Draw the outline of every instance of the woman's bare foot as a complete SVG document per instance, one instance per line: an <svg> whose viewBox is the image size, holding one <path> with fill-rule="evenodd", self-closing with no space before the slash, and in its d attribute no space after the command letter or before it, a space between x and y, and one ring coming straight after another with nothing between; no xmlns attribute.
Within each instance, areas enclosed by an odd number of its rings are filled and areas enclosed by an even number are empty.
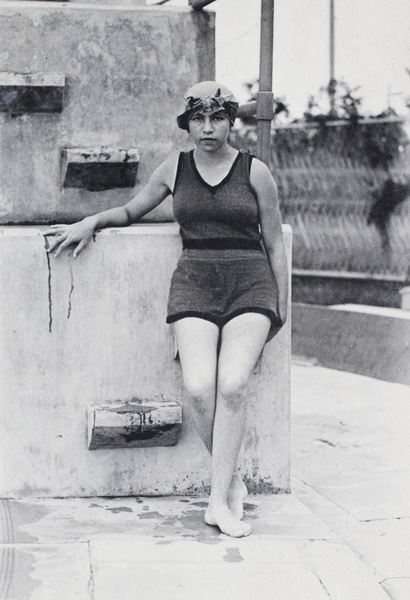
<svg viewBox="0 0 410 600"><path fill-rule="evenodd" d="M241 521L243 517L243 502L248 495L248 491L246 486L239 474L235 473L232 480L231 485L228 496L228 504L229 508L234 515Z"/></svg>
<svg viewBox="0 0 410 600"><path fill-rule="evenodd" d="M222 506L214 507L208 506L205 513L204 520L209 525L218 526L221 531L229 536L238 538L248 536L252 530L250 526L244 523L233 514L226 505L220 505Z"/></svg>

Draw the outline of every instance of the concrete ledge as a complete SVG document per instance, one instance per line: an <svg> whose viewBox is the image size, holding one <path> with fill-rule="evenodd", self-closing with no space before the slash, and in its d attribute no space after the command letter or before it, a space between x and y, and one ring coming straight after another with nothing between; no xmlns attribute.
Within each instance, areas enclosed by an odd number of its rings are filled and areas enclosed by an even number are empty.
<svg viewBox="0 0 410 600"><path fill-rule="evenodd" d="M168 401L133 400L125 403L120 402L88 407L88 446L89 450L108 448L136 448L166 446L173 446L177 444L181 430L182 416L182 409L176 402Z"/></svg>
<svg viewBox="0 0 410 600"><path fill-rule="evenodd" d="M293 303L292 346L293 355L316 359L323 366L365 375L393 382L410 384L410 312L399 309L393 309L352 305L328 307Z"/></svg>
<svg viewBox="0 0 410 600"><path fill-rule="evenodd" d="M349 272L319 271L297 269L293 268L292 276L293 300L298 303L328 306L341 303L347 304L351 303L365 305L382 306L396 308L400 308L402 302L400 293L405 283L405 276L383 275Z"/></svg>

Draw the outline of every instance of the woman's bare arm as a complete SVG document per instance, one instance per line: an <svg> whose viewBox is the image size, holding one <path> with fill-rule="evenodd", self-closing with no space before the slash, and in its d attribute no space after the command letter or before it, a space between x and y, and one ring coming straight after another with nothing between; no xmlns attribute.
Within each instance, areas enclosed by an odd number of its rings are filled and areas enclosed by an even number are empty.
<svg viewBox="0 0 410 600"><path fill-rule="evenodd" d="M107 227L117 227L126 226L139 220L158 205L171 193L176 171L177 158L171 157L159 166L154 172L145 187L131 200L125 205L106 210L91 216L71 225L56 225L44 232L44 236L54 236L53 241L49 243L48 252L55 252L56 257L67 247L76 244L73 254L74 259L81 252L91 239L95 230Z"/></svg>
<svg viewBox="0 0 410 600"><path fill-rule="evenodd" d="M288 274L287 261L282 234L282 225L276 184L267 166L255 158L252 162L250 180L257 198L260 216L261 229L262 237L272 271L275 277L278 288L278 306L279 316L284 324L287 318L288 292Z"/></svg>

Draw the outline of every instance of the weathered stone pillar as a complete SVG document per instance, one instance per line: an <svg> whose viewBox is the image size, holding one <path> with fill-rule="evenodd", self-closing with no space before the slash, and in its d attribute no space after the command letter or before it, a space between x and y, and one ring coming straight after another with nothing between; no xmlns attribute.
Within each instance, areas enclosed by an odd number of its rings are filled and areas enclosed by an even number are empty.
<svg viewBox="0 0 410 600"><path fill-rule="evenodd" d="M149 7L140 2L77 3L0 1L0 224L36 224L73 221L92 213L125 203L146 183L153 170L171 153L188 147L188 136L176 126L176 116L182 109L184 91L196 81L214 78L215 68L214 14L206 11L197 12L188 7ZM149 217L154 220L172 220L169 204Z"/></svg>
<svg viewBox="0 0 410 600"><path fill-rule="evenodd" d="M29 227L4 227L0 229L0 373L1 389L0 448L0 495L4 497L19 496L75 496L145 494L187 494L201 492L209 486L209 458L189 417L188 400L183 388L179 362L175 360L172 330L165 322L169 282L180 252L179 228L173 224L152 224L100 231L86 250L74 260L69 250L56 258L46 253L45 241L40 229ZM250 383L246 433L240 461L242 473L253 491L286 491L289 487L289 402L290 328L288 323L277 337L267 344ZM99 412L94 449L89 449L90 420ZM290 228L284 226L286 246L290 257ZM121 406L134 406L134 415L121 413ZM156 443L140 443L152 438L158 423ZM173 446L164 445L171 430ZM105 443L115 428L113 443Z"/></svg>

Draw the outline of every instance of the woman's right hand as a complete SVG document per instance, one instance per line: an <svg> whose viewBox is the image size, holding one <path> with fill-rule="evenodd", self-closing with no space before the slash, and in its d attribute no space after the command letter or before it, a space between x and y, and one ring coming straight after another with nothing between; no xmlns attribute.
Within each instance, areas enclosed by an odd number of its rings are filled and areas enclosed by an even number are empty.
<svg viewBox="0 0 410 600"><path fill-rule="evenodd" d="M77 243L73 253L75 259L78 255L86 246L92 238L96 227L96 223L94 217L86 217L85 219L70 225L59 224L57 225L52 225L50 229L46 230L43 234L45 237L54 236L54 239L49 244L47 248L47 252L52 252L55 250L54 256L58 257L61 252L66 248Z"/></svg>

